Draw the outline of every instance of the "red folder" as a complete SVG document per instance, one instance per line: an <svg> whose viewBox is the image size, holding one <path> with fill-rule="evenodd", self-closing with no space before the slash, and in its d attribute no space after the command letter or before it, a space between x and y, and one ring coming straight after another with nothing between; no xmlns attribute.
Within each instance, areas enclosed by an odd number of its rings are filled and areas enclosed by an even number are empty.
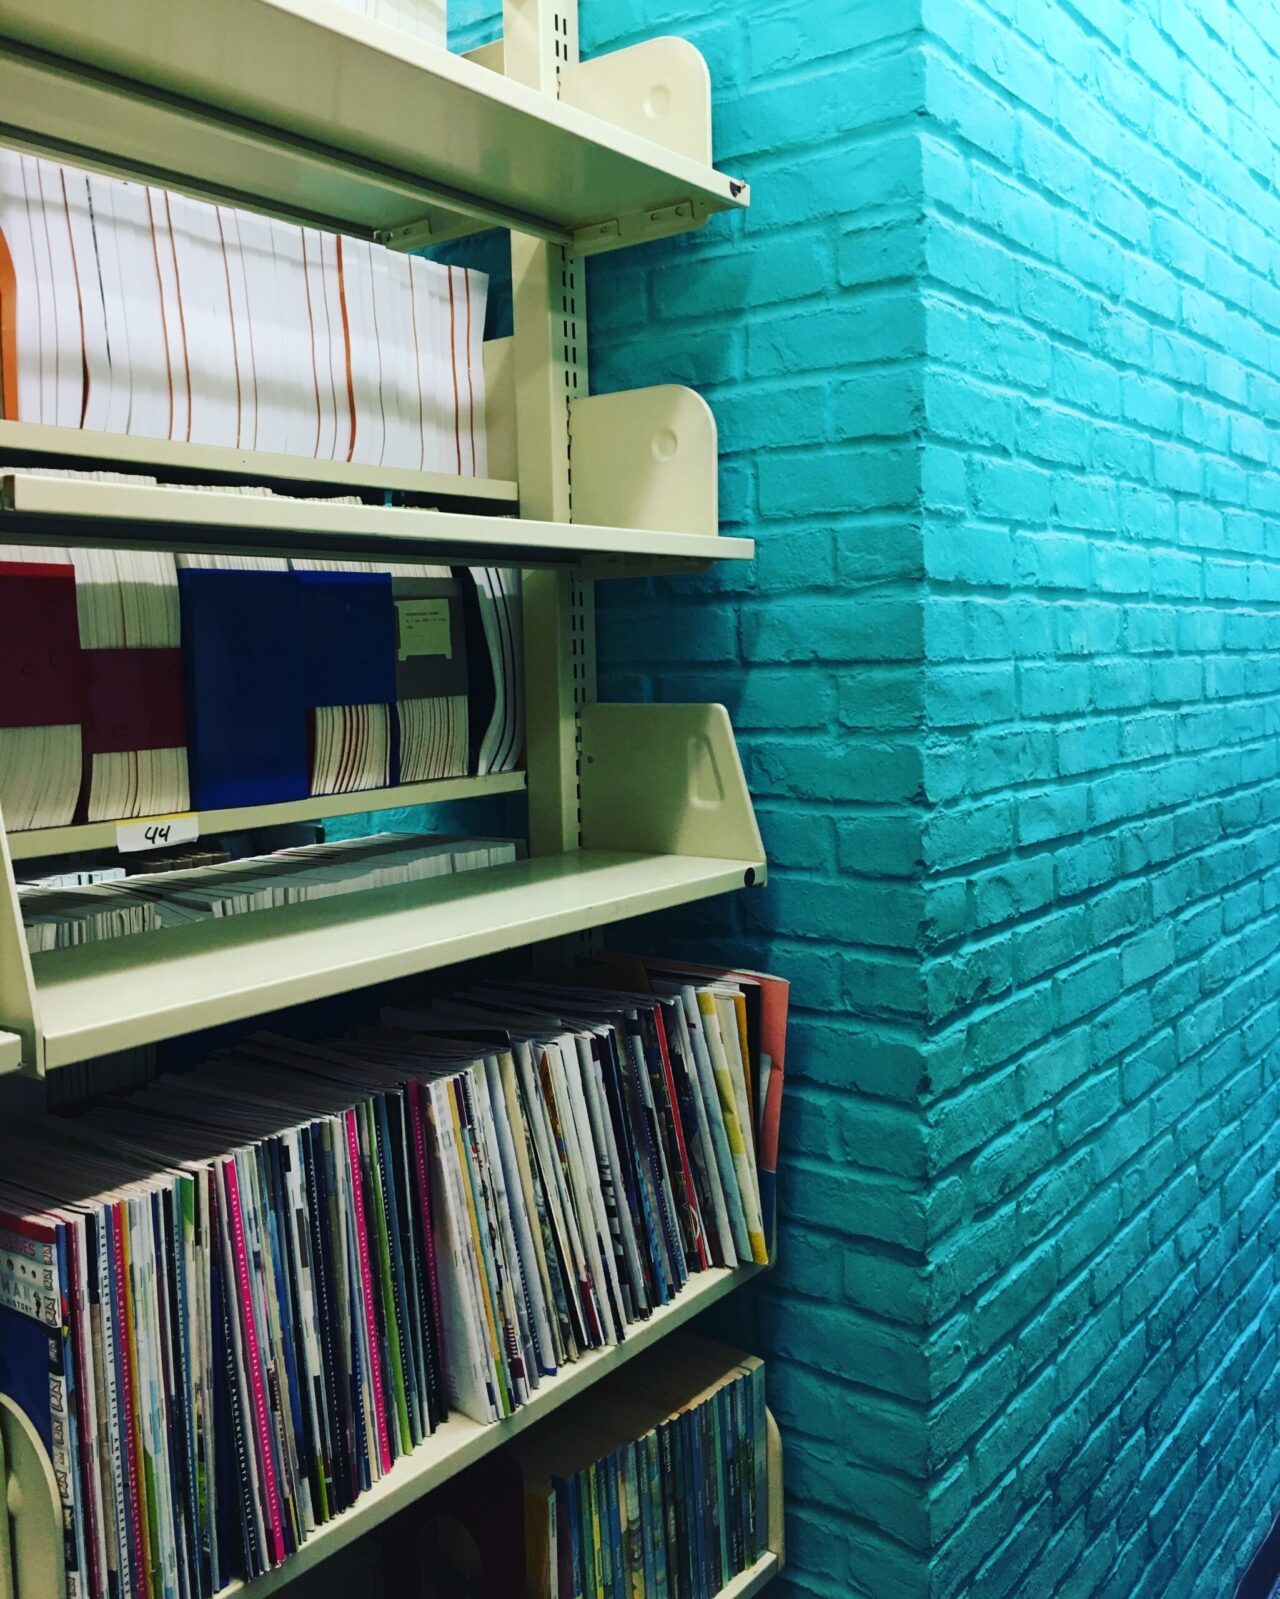
<svg viewBox="0 0 1280 1599"><path fill-rule="evenodd" d="M0 562L0 727L34 727L79 724L82 718L81 654L77 621L75 575L72 565Z"/></svg>
<svg viewBox="0 0 1280 1599"><path fill-rule="evenodd" d="M84 692L84 751L88 755L186 747L186 714L182 651L178 649L146 648L92 649L82 652Z"/></svg>

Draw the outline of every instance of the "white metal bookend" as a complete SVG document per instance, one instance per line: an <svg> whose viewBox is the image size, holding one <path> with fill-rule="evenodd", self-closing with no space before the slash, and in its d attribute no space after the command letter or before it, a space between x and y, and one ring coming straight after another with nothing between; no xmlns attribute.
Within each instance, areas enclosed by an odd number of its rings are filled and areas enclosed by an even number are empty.
<svg viewBox="0 0 1280 1599"><path fill-rule="evenodd" d="M784 1469L783 1449L780 1431L771 1411L766 1409L768 1494L768 1548L777 1558L780 1567L785 1564Z"/></svg>
<svg viewBox="0 0 1280 1599"><path fill-rule="evenodd" d="M570 406L573 472L573 520L582 524L712 535L719 533L717 431L714 416L705 400L692 389L677 385L661 385L575 399Z"/></svg>
<svg viewBox="0 0 1280 1599"><path fill-rule="evenodd" d="M718 437L714 414L700 394L682 385L661 385L590 396L582 394L580 379L568 408L572 522L576 525L704 536L718 536ZM486 425L490 474L497 479L516 479L518 467L515 339L510 337L484 342ZM522 494L526 518L529 495Z"/></svg>
<svg viewBox="0 0 1280 1599"><path fill-rule="evenodd" d="M582 839L584 848L741 861L748 885L765 880L763 847L728 714L722 705L592 704L580 711L582 768Z"/></svg>
<svg viewBox="0 0 1280 1599"><path fill-rule="evenodd" d="M693 43L678 37L664 35L566 67L561 76L560 100L708 166L712 158L712 110L710 76L705 60Z"/></svg>
<svg viewBox="0 0 1280 1599"><path fill-rule="evenodd" d="M0 1393L0 1599L57 1599L65 1592L65 1568L59 1491L50 1458L28 1417L6 1396Z"/></svg>

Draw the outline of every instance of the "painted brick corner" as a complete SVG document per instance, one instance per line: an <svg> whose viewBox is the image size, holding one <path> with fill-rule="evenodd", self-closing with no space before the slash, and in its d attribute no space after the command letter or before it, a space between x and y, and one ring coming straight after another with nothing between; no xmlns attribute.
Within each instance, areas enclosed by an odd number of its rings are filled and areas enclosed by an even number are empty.
<svg viewBox="0 0 1280 1599"><path fill-rule="evenodd" d="M744 14L700 0L582 0L588 54L668 30L703 49L716 87L717 161L756 184L749 216L589 265L595 386L686 380L706 392L721 423L724 520L760 541L752 572L609 589L600 606L604 691L622 697L723 699L734 713L775 872L770 888L662 924L672 946L751 956L794 972L798 1010L787 1128L783 1262L738 1316L767 1355L788 1460L789 1593L862 1599L1218 1599L1280 1504L1278 1237L1280 726L1280 255L1280 3L1265 0L762 0ZM476 0L459 17L469 43L494 29L490 4Z"/></svg>
<svg viewBox="0 0 1280 1599"><path fill-rule="evenodd" d="M1278 760L1280 296L1277 286L1280 9L1272 4L924 0L925 319L926 897L930 1188L958 1194L930 1249L940 1350L928 1423L933 1479L952 1484L948 1520L932 1553L930 1591L937 1596L1202 1599L1227 1594L1280 1499L1275 1262L1279 1084Z"/></svg>

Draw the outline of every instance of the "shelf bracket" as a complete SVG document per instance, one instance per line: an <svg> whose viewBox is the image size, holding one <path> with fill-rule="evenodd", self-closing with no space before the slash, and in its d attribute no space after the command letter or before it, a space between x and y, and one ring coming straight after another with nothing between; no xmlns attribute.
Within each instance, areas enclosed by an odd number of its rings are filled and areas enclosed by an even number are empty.
<svg viewBox="0 0 1280 1599"><path fill-rule="evenodd" d="M662 208L631 213L576 230L570 241L570 252L577 259L619 248L695 231L705 225L711 213L703 202L686 201Z"/></svg>

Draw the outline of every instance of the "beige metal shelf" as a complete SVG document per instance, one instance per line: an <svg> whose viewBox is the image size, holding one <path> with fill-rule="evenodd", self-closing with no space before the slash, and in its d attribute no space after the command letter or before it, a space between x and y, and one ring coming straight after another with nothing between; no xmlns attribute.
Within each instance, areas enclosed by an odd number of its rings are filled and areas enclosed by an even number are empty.
<svg viewBox="0 0 1280 1599"><path fill-rule="evenodd" d="M780 1555L770 1551L749 1570L732 1581L720 1591L716 1599L750 1599L761 1592L782 1570L783 1562Z"/></svg>
<svg viewBox="0 0 1280 1599"><path fill-rule="evenodd" d="M742 886L745 874L761 871L761 860L726 860L582 851L411 884L40 954L32 959L38 1015L44 1020L32 1044L45 1071L123 1049L685 903Z"/></svg>
<svg viewBox="0 0 1280 1599"><path fill-rule="evenodd" d="M189 482L224 479L229 482L317 488L332 494L392 491L429 499L477 501L510 510L518 503L517 484L507 480L421 472L409 469L324 461L302 456L138 437L38 423L0 419L0 470L7 464L99 467L187 477Z"/></svg>
<svg viewBox="0 0 1280 1599"><path fill-rule="evenodd" d="M527 782L522 770L487 775L455 778L256 806L197 812L200 837L220 832L239 831L419 805L435 804L524 791ZM9 833L9 852L13 860L115 848L117 823L113 821ZM149 818L131 819L129 826L145 825Z"/></svg>
<svg viewBox="0 0 1280 1599"><path fill-rule="evenodd" d="M446 1420L428 1440L398 1462L348 1510L315 1531L283 1566L249 1582L234 1582L221 1591L220 1599L266 1599L539 1421L714 1304L765 1268L743 1266L730 1270L715 1269L696 1275L677 1298L628 1330L624 1343L588 1354L543 1383L526 1406L500 1422L485 1426L458 1415ZM12 1537L25 1582L30 1580L32 1599L62 1599L65 1581L61 1568L61 1526L56 1489L48 1459L22 1413L0 1395L0 1482L6 1457L16 1479L25 1483L29 1493L11 1498ZM742 1599L757 1593L782 1566L782 1455L776 1427L769 1415L769 1554L722 1592L721 1599ZM7 1573L0 1568L0 1594Z"/></svg>
<svg viewBox="0 0 1280 1599"><path fill-rule="evenodd" d="M105 7L99 0L6 0L0 18L0 140L65 160L396 245L417 246L493 226L509 227L534 237L595 250L697 226L712 213L745 206L747 187L709 167L706 68L690 45L665 40L595 62L562 64L559 98L444 51L328 0L115 0Z"/></svg>
<svg viewBox="0 0 1280 1599"><path fill-rule="evenodd" d="M461 564L587 567L594 576L632 576L654 563L663 568L754 556L754 541L711 534L659 532L399 507L343 504L172 487L0 472L0 531L8 539L76 546L97 545L156 547L368 559L429 560Z"/></svg>
<svg viewBox="0 0 1280 1599"><path fill-rule="evenodd" d="M765 879L764 853L727 712L720 705L583 705L576 720L581 749L579 849L539 855L508 865L38 954L28 955L6 842L0 837L6 891L0 897L0 1026L22 1037L24 1067L37 1075L96 1056L692 902Z"/></svg>
<svg viewBox="0 0 1280 1599"><path fill-rule="evenodd" d="M16 1033L0 1032L0 1076L19 1071L22 1063L22 1040Z"/></svg>

